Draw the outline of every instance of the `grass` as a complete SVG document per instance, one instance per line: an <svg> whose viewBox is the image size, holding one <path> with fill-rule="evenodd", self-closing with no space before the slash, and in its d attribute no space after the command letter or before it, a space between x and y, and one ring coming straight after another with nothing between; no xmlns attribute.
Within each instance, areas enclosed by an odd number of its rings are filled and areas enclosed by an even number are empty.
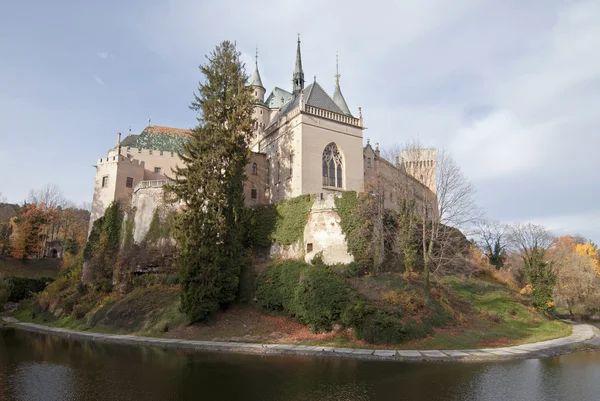
<svg viewBox="0 0 600 401"><path fill-rule="evenodd" d="M26 260L10 258L0 259L0 277L13 277L36 278L46 277L55 278L60 270L60 259L47 258L39 259L30 259Z"/></svg>
<svg viewBox="0 0 600 401"><path fill-rule="evenodd" d="M91 303L95 306L81 319L77 319L72 315L58 317L48 311L41 312L35 305L35 300L24 301L14 313L14 317L22 321L47 325L53 327L59 327L77 330L111 334L125 334L148 335L152 336L161 335L171 329L185 324L188 320L178 309L179 286L172 286L157 285L147 288L137 288L122 297L118 293L82 295L79 300L80 304Z"/></svg>
<svg viewBox="0 0 600 401"><path fill-rule="evenodd" d="M82 319L71 317L56 317L49 312L34 313L34 301L25 302L13 315L20 320L73 329L116 334L133 334L197 340L206 340L334 346L339 347L395 349L463 349L490 348L523 344L568 336L572 329L569 324L547 318L530 306L529 300L520 296L516 291L490 280L474 279L467 280L453 277L440 280L433 287L438 297L443 300L444 308L450 308L454 316L452 322L442 328L435 329L434 334L426 338L399 344L376 346L354 339L351 330L341 328L333 332L316 334L300 323L279 313L265 312L252 303L238 304L218 313L211 321L200 324L188 325L187 319L179 310L179 285L167 285L159 284L138 288L125 295L115 293L82 295L78 303L91 305ZM352 284L375 302L391 302L382 298L382 289L392 290L399 294L399 303L407 293L413 298L418 297L422 290L420 282L387 274L375 277L356 279ZM420 312L418 308L415 313L406 314L417 320Z"/></svg>

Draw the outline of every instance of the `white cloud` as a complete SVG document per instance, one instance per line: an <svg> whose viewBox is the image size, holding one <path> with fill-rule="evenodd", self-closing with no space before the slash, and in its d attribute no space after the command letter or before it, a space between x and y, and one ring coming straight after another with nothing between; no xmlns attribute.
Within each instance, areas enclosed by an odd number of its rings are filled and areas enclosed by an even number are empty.
<svg viewBox="0 0 600 401"><path fill-rule="evenodd" d="M102 59L114 58L114 55L110 53L103 51L97 53L97 56Z"/></svg>
<svg viewBox="0 0 600 401"><path fill-rule="evenodd" d="M105 83L98 75L94 74L93 77L93 78L99 85L103 86L107 85Z"/></svg>

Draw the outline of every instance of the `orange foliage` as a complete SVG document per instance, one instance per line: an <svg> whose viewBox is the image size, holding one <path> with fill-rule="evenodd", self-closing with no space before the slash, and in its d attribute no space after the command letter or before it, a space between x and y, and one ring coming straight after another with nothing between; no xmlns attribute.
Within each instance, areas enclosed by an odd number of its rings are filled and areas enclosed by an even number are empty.
<svg viewBox="0 0 600 401"><path fill-rule="evenodd" d="M35 256L40 257L43 255L45 242L48 235L48 229L57 216L57 209L54 207L48 207L42 203L40 204L27 204L20 208L18 217L14 220L15 224L15 231L11 243L12 256L16 258L26 258L30 256Z"/></svg>

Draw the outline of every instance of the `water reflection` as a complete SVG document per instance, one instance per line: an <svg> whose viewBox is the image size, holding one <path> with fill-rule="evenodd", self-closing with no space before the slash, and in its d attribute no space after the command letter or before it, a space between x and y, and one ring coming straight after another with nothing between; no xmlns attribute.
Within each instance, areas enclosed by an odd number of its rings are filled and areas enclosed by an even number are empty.
<svg viewBox="0 0 600 401"><path fill-rule="evenodd" d="M167 350L149 347L124 346L71 340L8 329L0 329L0 395L9 400L179 400L191 399L212 400L463 400L593 400L600 394L600 352L585 352L551 359L479 364L441 363L414 364L274 356L263 357L259 356Z"/></svg>

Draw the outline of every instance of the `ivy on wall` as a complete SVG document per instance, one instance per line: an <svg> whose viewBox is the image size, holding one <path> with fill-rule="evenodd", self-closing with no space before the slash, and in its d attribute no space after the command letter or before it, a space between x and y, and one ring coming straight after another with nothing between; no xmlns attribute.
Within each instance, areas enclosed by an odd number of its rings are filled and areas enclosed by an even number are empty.
<svg viewBox="0 0 600 401"><path fill-rule="evenodd" d="M149 243L156 243L162 239L167 239L171 237L171 233L176 212L170 212L164 220L164 222L161 218L159 209L157 208L154 212L148 231L145 237L145 241Z"/></svg>
<svg viewBox="0 0 600 401"><path fill-rule="evenodd" d="M248 210L247 223L247 246L252 247L265 247L269 246L274 242L288 246L303 240L304 229L313 203L315 198L311 195L303 195L288 199L273 205L264 205L255 207Z"/></svg>
<svg viewBox="0 0 600 401"><path fill-rule="evenodd" d="M127 220L125 221L123 247L127 248L134 244L134 230L135 226L134 222L135 218L136 208L134 208L128 213Z"/></svg>
<svg viewBox="0 0 600 401"><path fill-rule="evenodd" d="M372 201L368 193L357 193L354 191L346 191L341 194L341 197L335 198L335 203L337 211L340 217L340 225L346 237L346 241L350 252L361 269L369 269L373 263L373 221L371 217L372 205Z"/></svg>

